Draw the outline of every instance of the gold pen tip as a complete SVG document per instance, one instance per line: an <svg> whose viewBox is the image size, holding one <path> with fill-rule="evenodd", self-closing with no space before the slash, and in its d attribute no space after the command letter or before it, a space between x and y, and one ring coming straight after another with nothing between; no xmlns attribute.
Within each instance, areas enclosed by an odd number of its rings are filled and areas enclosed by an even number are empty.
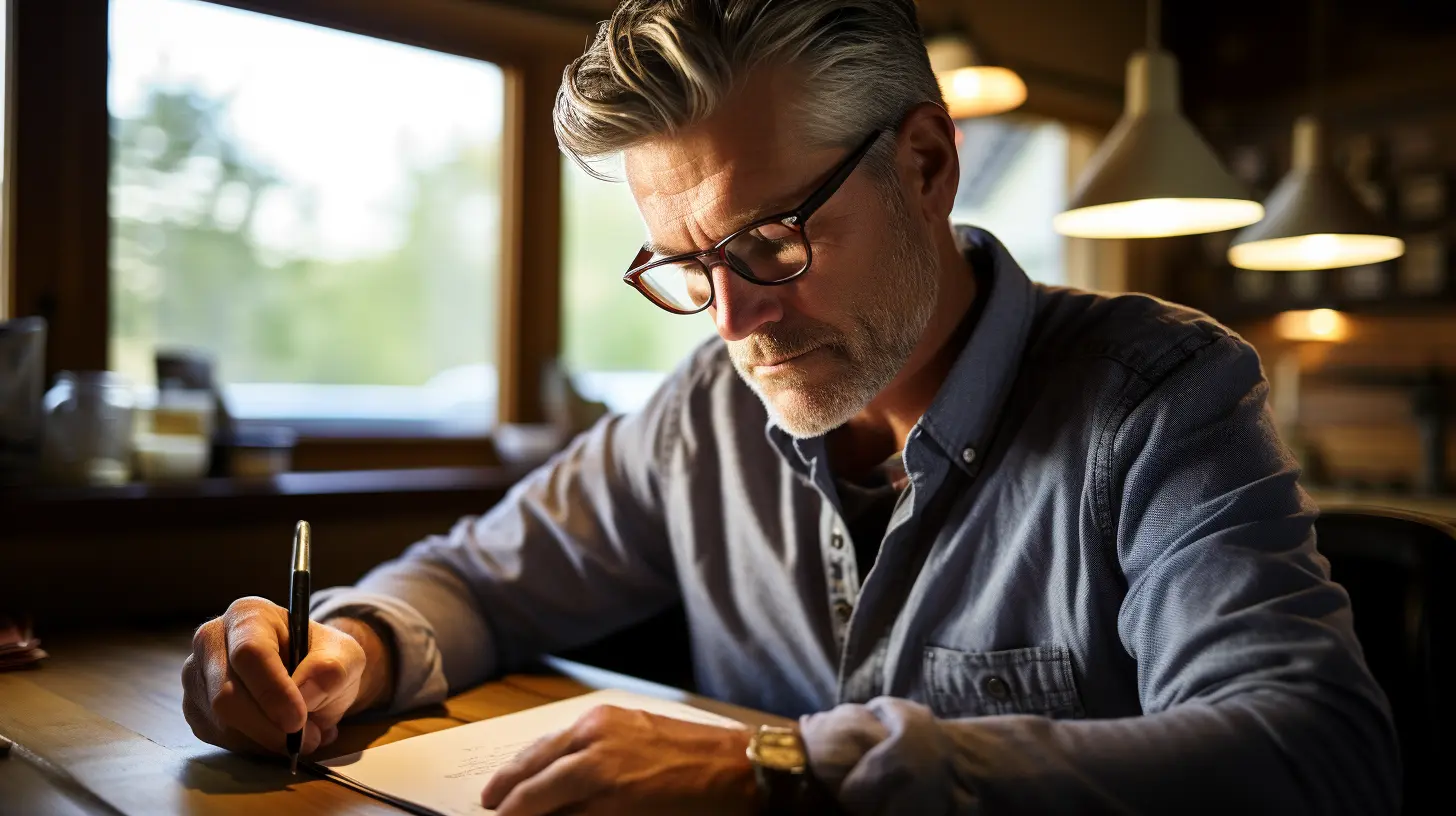
<svg viewBox="0 0 1456 816"><path fill-rule="evenodd" d="M290 767L292 775L297 775L298 769L298 764L299 758L298 754L292 754L291 757L291 763Z"/></svg>

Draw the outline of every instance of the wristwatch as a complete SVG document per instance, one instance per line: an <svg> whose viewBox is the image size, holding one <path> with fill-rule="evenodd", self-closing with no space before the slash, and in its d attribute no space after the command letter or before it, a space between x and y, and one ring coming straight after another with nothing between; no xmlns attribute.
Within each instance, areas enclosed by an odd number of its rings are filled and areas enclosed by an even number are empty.
<svg viewBox="0 0 1456 816"><path fill-rule="evenodd" d="M804 812L809 798L810 776L808 769L807 756L802 738L796 728L764 725L751 737L746 756L753 765L759 797L760 812L769 816L785 816Z"/></svg>

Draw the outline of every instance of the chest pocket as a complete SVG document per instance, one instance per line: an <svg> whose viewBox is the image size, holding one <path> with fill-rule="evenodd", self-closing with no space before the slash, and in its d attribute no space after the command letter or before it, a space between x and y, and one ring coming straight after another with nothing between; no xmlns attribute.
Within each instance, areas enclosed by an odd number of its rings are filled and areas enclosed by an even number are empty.
<svg viewBox="0 0 1456 816"><path fill-rule="evenodd" d="M929 645L923 653L928 702L938 718L950 718L1010 714L1040 715L1055 718L1079 718L1085 715L1077 694L1070 653L1061 646L1046 646L989 652L966 652Z"/></svg>

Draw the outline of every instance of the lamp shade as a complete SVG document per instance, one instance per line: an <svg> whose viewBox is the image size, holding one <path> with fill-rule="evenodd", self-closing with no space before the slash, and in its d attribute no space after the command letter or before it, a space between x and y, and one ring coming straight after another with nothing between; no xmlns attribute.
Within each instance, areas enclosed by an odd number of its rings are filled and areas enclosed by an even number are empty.
<svg viewBox="0 0 1456 816"><path fill-rule="evenodd" d="M1128 62L1125 112L1096 152L1074 191L1068 210L1054 217L1053 228L1066 236L1098 238L1147 238L1213 232L1245 226L1261 219L1264 206L1250 199L1240 183L1225 170L1210 147L1180 111L1177 61L1162 50L1137 51Z"/></svg>
<svg viewBox="0 0 1456 816"><path fill-rule="evenodd" d="M1237 267L1256 270L1315 270L1379 263L1404 254L1404 241L1387 234L1376 217L1360 202L1348 184L1326 158L1319 121L1312 117L1301 117L1295 124L1292 168L1266 200L1266 218L1238 233L1228 251L1229 262Z"/></svg>
<svg viewBox="0 0 1456 816"><path fill-rule="evenodd" d="M971 44L961 35L942 35L928 41L926 47L950 115L957 119L998 114L1012 110L1023 104L1027 96L1026 84L1015 71L1002 67L981 65Z"/></svg>

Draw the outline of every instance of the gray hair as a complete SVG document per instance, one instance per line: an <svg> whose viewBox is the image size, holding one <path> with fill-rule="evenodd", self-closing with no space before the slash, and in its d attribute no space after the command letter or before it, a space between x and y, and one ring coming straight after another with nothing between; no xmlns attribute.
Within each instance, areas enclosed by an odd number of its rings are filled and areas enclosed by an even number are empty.
<svg viewBox="0 0 1456 816"><path fill-rule="evenodd" d="M804 137L811 147L851 146L876 128L894 128L909 109L922 102L945 104L922 41L913 0L625 0L600 28L586 52L567 67L555 104L554 124L559 144L591 175L602 177L587 161L616 154L648 138L674 134L709 117L750 70L763 65L791 66L803 79L805 92L800 103ZM883 139L866 158L866 164L882 179L890 166L891 144Z"/></svg>

